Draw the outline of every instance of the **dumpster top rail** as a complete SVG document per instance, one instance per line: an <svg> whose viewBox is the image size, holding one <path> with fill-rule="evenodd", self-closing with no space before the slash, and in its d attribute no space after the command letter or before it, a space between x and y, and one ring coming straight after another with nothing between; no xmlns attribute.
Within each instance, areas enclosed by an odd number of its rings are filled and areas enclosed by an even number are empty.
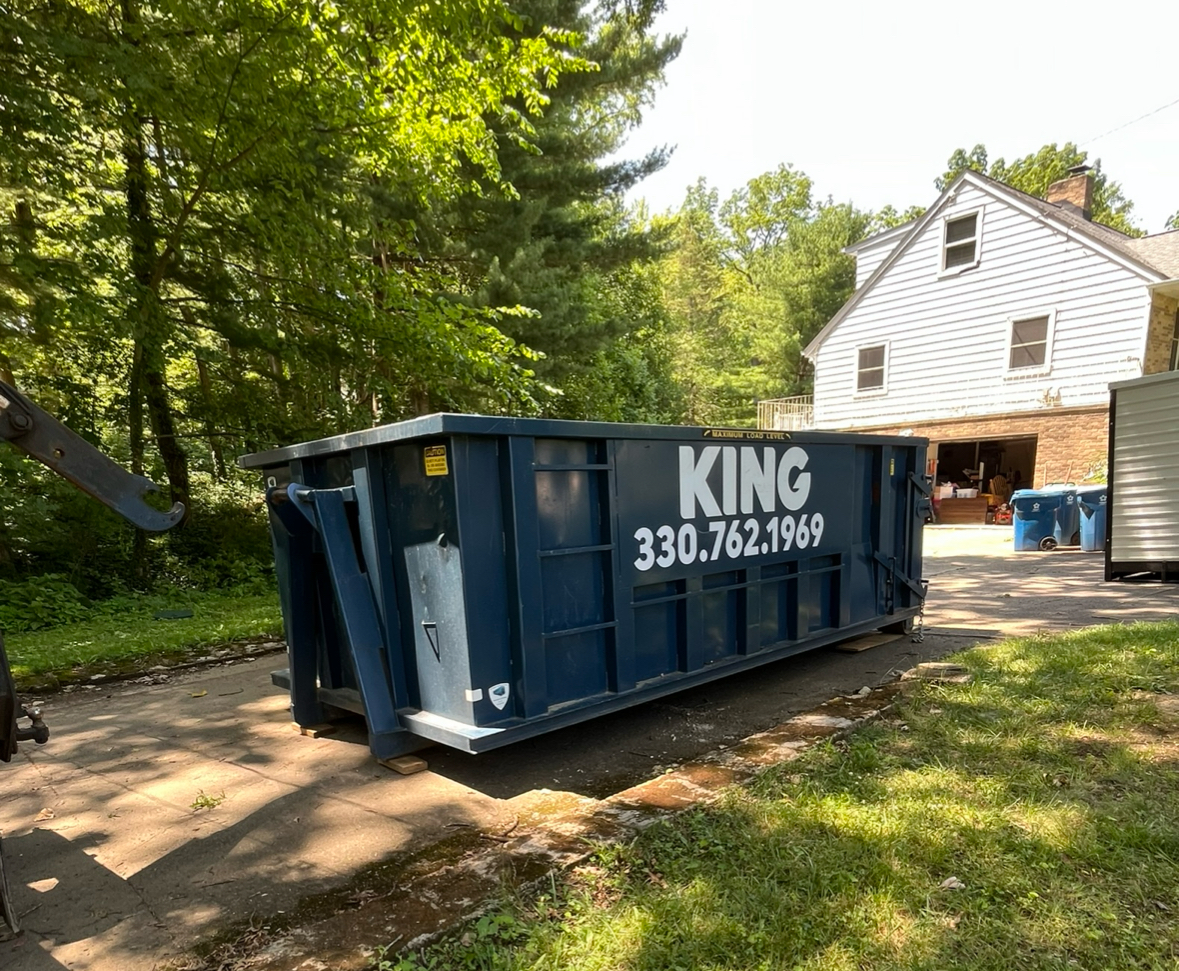
<svg viewBox="0 0 1179 971"><path fill-rule="evenodd" d="M260 468L298 459L310 458L431 436L452 434L579 438L643 438L699 441L703 438L729 442L760 442L793 441L810 444L841 443L853 438L865 444L893 443L926 444L926 439L909 436L893 436L840 432L791 432L745 428L658 425L438 413L418 418L379 426L290 446L244 455L237 460L243 469Z"/></svg>

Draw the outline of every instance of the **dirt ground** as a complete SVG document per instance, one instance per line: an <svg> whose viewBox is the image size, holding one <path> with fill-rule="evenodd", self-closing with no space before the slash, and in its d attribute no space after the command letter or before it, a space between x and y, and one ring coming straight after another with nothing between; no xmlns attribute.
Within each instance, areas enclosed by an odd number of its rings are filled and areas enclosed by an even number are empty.
<svg viewBox="0 0 1179 971"><path fill-rule="evenodd" d="M57 696L42 704L54 735L45 747L25 746L11 766L0 766L4 789L0 818L12 888L26 931L0 946L0 967L12 971L70 968L103 971L146 971L234 923L282 915L308 898L349 884L357 873L395 855L413 853L465 830L505 831L526 807L618 792L673 765L768 729L837 695L888 682L901 670L1002 633L1176 616L1179 586L1104 584L1101 555L1070 552L1012 554L1008 529L933 527L926 530L926 575L931 581L926 640L917 645L905 637L857 655L822 649L474 758L438 747L425 752L430 771L402 778L372 762L359 724L327 738L304 738L291 728L284 695L270 686L268 674L281 658L263 658L174 677L162 685L95 688Z"/></svg>

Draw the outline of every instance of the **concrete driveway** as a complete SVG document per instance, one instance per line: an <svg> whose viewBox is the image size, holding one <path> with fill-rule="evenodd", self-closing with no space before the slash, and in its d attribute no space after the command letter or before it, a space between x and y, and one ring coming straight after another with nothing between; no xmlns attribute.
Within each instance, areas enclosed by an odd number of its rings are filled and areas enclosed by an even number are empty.
<svg viewBox="0 0 1179 971"><path fill-rule="evenodd" d="M929 613L933 623L943 626L994 627L1006 634L1026 634L1041 630L1149 620L1179 619L1179 584L1104 583L1104 555L1063 548L1050 553L1013 553L1009 527L931 527L925 529L925 574L931 581Z"/></svg>
<svg viewBox="0 0 1179 971"><path fill-rule="evenodd" d="M92 689L54 697L43 706L55 736L43 749L26 746L11 766L0 766L0 823L16 902L26 929L19 938L0 944L0 966L9 971L73 968L106 971L146 971L231 925L281 915L311 896L348 885L361 871L391 857L414 853L462 831L503 832L516 825L522 814L582 796L604 797L677 763L773 726L834 696L888 681L897 671L992 636L1120 621L1173 618L1179 605L1179 586L1104 584L1100 555L1069 552L1012 554L1005 528L928 528L926 574L932 581L924 644L904 638L856 655L823 649L475 758L437 747L425 753L431 771L408 777L394 775L370 760L359 724L324 739L302 738L290 725L284 696L269 686L268 673L281 659L267 657L172 678L166 684Z"/></svg>

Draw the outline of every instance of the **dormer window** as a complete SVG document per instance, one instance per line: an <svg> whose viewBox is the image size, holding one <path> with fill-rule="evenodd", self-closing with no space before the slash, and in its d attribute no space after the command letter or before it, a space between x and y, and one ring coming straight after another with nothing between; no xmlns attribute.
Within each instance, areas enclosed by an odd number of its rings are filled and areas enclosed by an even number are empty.
<svg viewBox="0 0 1179 971"><path fill-rule="evenodd" d="M949 218L944 221L941 269L942 274L955 273L977 266L979 262L979 253L981 209L972 212Z"/></svg>

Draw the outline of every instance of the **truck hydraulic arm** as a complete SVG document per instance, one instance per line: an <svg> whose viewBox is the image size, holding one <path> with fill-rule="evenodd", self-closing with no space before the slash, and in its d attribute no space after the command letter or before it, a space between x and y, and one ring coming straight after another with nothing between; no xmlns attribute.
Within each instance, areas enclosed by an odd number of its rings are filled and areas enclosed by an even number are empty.
<svg viewBox="0 0 1179 971"><path fill-rule="evenodd" d="M145 494L159 490L149 479L127 471L30 401L14 387L0 380L0 437L39 461L83 491L145 531L158 532L171 528L183 518L185 510L182 503L176 503L166 512L155 509L144 500Z"/></svg>

